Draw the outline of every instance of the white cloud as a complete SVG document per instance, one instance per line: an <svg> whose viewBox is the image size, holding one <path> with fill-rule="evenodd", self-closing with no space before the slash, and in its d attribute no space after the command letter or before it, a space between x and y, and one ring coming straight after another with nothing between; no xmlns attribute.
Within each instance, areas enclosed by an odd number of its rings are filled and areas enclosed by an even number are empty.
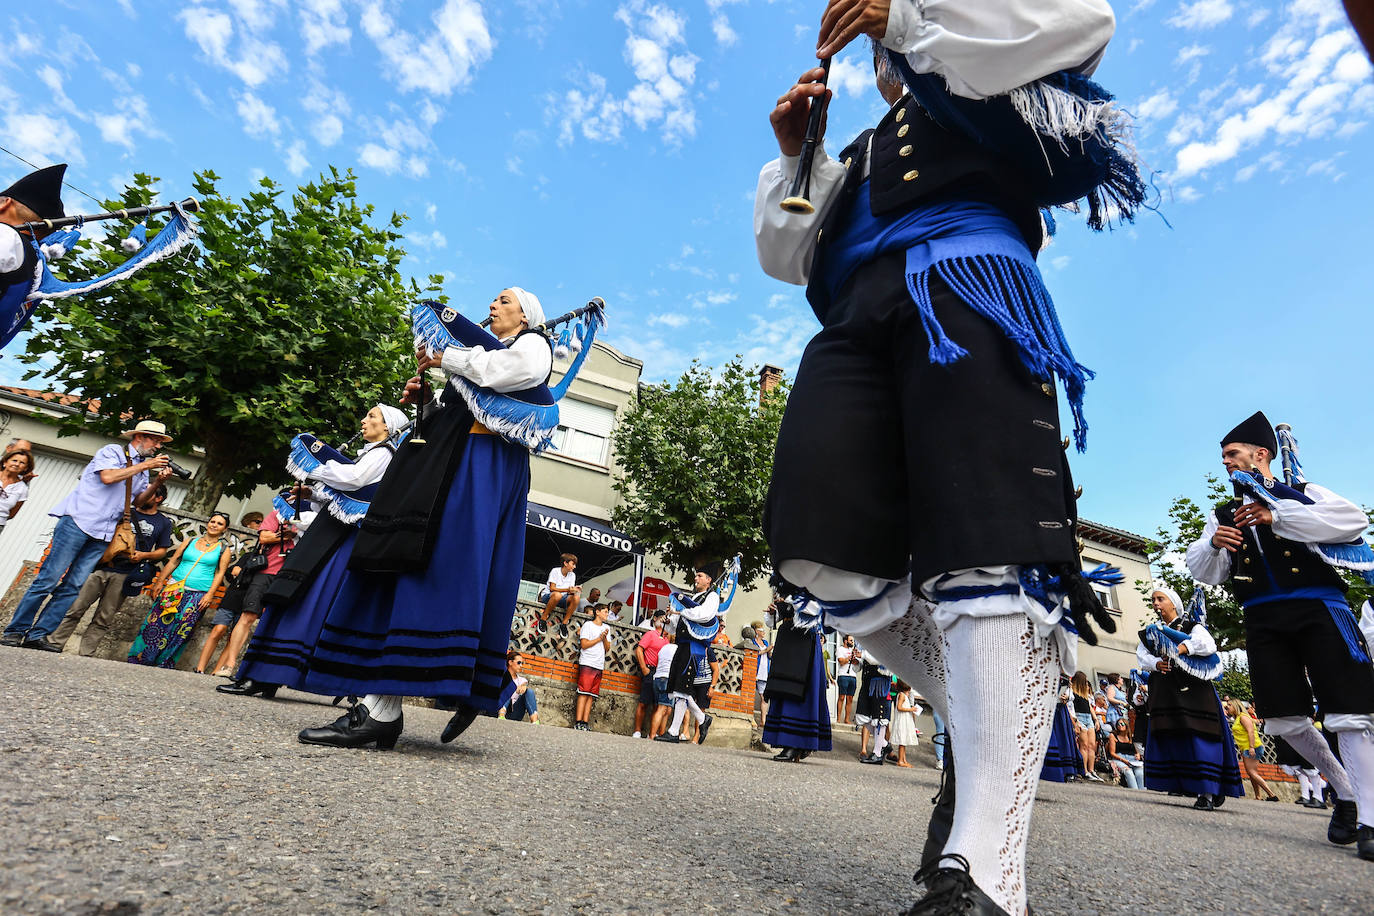
<svg viewBox="0 0 1374 916"><path fill-rule="evenodd" d="M432 223L437 219L437 205L432 202L426 205L425 214L427 220Z"/></svg>
<svg viewBox="0 0 1374 916"><path fill-rule="evenodd" d="M395 173L401 166L401 154L397 150L384 147L374 143L367 143L358 152L359 162L363 165L376 168L388 174Z"/></svg>
<svg viewBox="0 0 1374 916"><path fill-rule="evenodd" d="M233 73L250 88L255 88L271 77L285 72L290 68L286 56L277 44L259 37L254 31L271 26L270 9L255 0L231 0L231 5L240 19L237 31L234 20L226 13L201 6L194 6L181 11L177 17L182 23L186 36L194 41L212 63ZM238 54L230 54L231 39L238 33Z"/></svg>
<svg viewBox="0 0 1374 916"><path fill-rule="evenodd" d="M84 164L79 135L65 119L27 111L12 110L6 116L3 123L4 145L18 155L40 165L64 161L76 164Z"/></svg>
<svg viewBox="0 0 1374 916"><path fill-rule="evenodd" d="M1178 200L1185 203L1193 202L1201 198L1201 194L1194 186L1184 186L1177 189L1174 196Z"/></svg>
<svg viewBox="0 0 1374 916"><path fill-rule="evenodd" d="M141 134L145 136L163 136L155 127L146 100L141 95L125 95L116 100L116 111L108 113L96 113L92 115L92 121L100 132L102 139L110 143L120 145L131 151L134 147L134 134Z"/></svg>
<svg viewBox="0 0 1374 916"><path fill-rule="evenodd" d="M1068 255L1061 255L1051 259L1051 265L1055 270L1060 271L1066 268L1071 262L1072 258Z"/></svg>
<svg viewBox="0 0 1374 916"><path fill-rule="evenodd" d="M1154 95L1138 103L1134 109L1134 113L1139 120L1152 120L1165 118L1174 113L1178 107L1178 103L1167 90L1161 90Z"/></svg>
<svg viewBox="0 0 1374 916"><path fill-rule="evenodd" d="M867 98L874 92L875 78L871 62L856 63L849 55L832 62L827 85L838 95L841 91L852 97Z"/></svg>
<svg viewBox="0 0 1374 916"><path fill-rule="evenodd" d="M507 171L516 175L523 175L521 158L517 156L511 155L506 158L505 166Z"/></svg>
<svg viewBox="0 0 1374 916"><path fill-rule="evenodd" d="M295 176L302 175L310 165L305 153L305 144L304 140L296 139L286 149L286 165L289 172Z"/></svg>
<svg viewBox="0 0 1374 916"><path fill-rule="evenodd" d="M718 43L723 46L732 46L738 41L738 34L731 26L727 17L723 14L717 14L712 19L712 27L713 33Z"/></svg>
<svg viewBox="0 0 1374 916"><path fill-rule="evenodd" d="M239 96L236 106L237 111L243 122L244 130L251 136L259 139L280 133L280 125L274 108L250 92Z"/></svg>
<svg viewBox="0 0 1374 916"><path fill-rule="evenodd" d="M407 239L416 245L427 250L441 249L447 246L447 237L437 229L427 233L408 234Z"/></svg>
<svg viewBox="0 0 1374 916"><path fill-rule="evenodd" d="M347 16L343 6L343 0L299 0L299 10L300 28L307 54L314 54L325 48L336 44L347 45L351 37L351 31L347 24Z"/></svg>
<svg viewBox="0 0 1374 916"><path fill-rule="evenodd" d="M1214 27L1228 20L1234 14L1234 8L1228 0L1195 0L1195 2L1182 4L1174 16L1167 20L1167 24L1180 29L1194 30Z"/></svg>
<svg viewBox="0 0 1374 916"><path fill-rule="evenodd" d="M322 146L327 147L331 146L341 138L343 131L343 121L338 117L329 113L313 122L311 126L311 131L317 142Z"/></svg>
<svg viewBox="0 0 1374 916"><path fill-rule="evenodd" d="M200 7L192 7L181 12L177 17L182 21L186 36L196 42L203 53L213 61L220 62L226 58L228 47L233 31L233 20L225 13Z"/></svg>
<svg viewBox="0 0 1374 916"><path fill-rule="evenodd" d="M264 30L272 26L275 16L275 8L281 5L281 0L227 0L228 4L234 11L237 17L249 29L255 31Z"/></svg>
<svg viewBox="0 0 1374 916"><path fill-rule="evenodd" d="M662 325L673 328L681 328L691 323L693 319L688 315L683 313L673 312L671 313L664 313L651 316L648 320L648 324L653 325Z"/></svg>
<svg viewBox="0 0 1374 916"><path fill-rule="evenodd" d="M1253 28L1261 24L1268 19L1271 14L1270 10L1266 8L1258 8L1251 11L1247 18L1246 23L1246 28Z"/></svg>
<svg viewBox="0 0 1374 916"><path fill-rule="evenodd" d="M466 85L473 70L490 59L495 44L489 32L481 6L474 0L447 0L433 15L434 31L422 38L398 27L382 5L365 6L361 21L363 31L373 41L385 62L384 72L402 91L419 90L429 94L446 96Z"/></svg>
<svg viewBox="0 0 1374 916"><path fill-rule="evenodd" d="M1180 49L1175 59L1176 66L1181 66L1190 62L1206 56L1211 53L1211 48L1203 45L1193 44Z"/></svg>

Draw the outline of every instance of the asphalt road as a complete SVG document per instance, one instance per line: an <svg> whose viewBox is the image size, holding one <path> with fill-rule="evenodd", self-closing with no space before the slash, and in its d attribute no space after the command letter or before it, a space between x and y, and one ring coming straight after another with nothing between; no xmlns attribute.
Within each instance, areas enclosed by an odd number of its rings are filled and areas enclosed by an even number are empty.
<svg viewBox="0 0 1374 916"><path fill-rule="evenodd" d="M912 877L939 773L930 769L860 766L846 749L797 765L775 763L760 753L656 744L615 736L481 719L453 746L437 742L446 713L406 707L406 731L394 752L344 751L300 745L295 732L338 715L318 698L296 693L271 701L217 695L211 677L0 647L0 679L7 686L8 708L0 733L4 776L0 786L0 911L7 913L348 913L365 911L507 913L890 913L903 911L918 896ZM1374 886L1374 865L1324 841L1325 816L1296 806L1234 799L1216 813L1194 812L1183 800L1117 788L1042 783L1030 841L1030 899L1037 913L1368 913Z"/></svg>

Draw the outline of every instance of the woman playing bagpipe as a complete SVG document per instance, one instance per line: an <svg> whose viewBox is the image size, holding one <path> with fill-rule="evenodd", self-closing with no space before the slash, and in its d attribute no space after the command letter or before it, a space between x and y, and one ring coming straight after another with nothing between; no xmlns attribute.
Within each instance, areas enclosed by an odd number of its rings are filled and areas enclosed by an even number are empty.
<svg viewBox="0 0 1374 916"><path fill-rule="evenodd" d="M323 505L296 545L274 573L263 600L264 611L234 682L216 689L226 694L273 696L280 685L305 691L310 647L318 642L324 621L346 571L358 526L395 453L395 441L410 423L404 412L389 404L376 404L361 421L362 452L352 459L307 433L294 438L287 467L292 476L310 485L310 494ZM297 514L295 504L283 502L274 508L284 524Z"/></svg>
<svg viewBox="0 0 1374 916"><path fill-rule="evenodd" d="M1211 811L1227 798L1245 796L1235 748L1227 732L1226 718L1212 680L1220 676L1222 668L1215 641L1206 628L1200 586L1190 616L1179 616L1182 603L1174 590L1158 586L1149 597L1163 624L1151 624L1140 631L1137 658L1140 669L1149 673L1147 710L1149 722L1144 771L1145 788L1196 797L1195 808Z"/></svg>
<svg viewBox="0 0 1374 916"><path fill-rule="evenodd" d="M404 402L418 405L416 430L398 453L379 486L351 550L347 570L323 620L319 640L306 647L304 689L327 695L359 695L365 699L334 723L300 732L301 742L342 747L393 747L403 727L401 696L441 697L458 708L440 737L451 742L482 712L495 714L515 689L505 661L523 562L530 452L547 447L558 422L557 403L590 350L591 338L605 320L601 299L556 321L587 316L570 344L580 352L556 388L547 387L554 359L539 298L521 288L502 289L490 305L490 334L439 303L420 303L411 312L417 339L417 375L407 383ZM449 378L434 410L424 410L429 394L425 377L432 368Z"/></svg>
<svg viewBox="0 0 1374 916"><path fill-rule="evenodd" d="M675 642L677 648L672 658L668 674L668 688L674 703L673 719L668 729L654 740L670 743L678 743L685 718L689 710L698 725L697 744L703 743L713 719L704 710L709 707L709 691L712 681L711 661L715 653L711 646L721 626L721 622L733 599L740 569L737 555L728 568L714 560L700 567L694 574L694 592L690 595L672 594L669 604L677 618Z"/></svg>

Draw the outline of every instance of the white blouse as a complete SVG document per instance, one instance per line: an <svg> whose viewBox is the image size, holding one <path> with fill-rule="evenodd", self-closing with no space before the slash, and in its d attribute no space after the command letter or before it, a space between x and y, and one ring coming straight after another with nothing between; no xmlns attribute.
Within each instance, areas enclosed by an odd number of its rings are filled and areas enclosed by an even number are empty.
<svg viewBox="0 0 1374 916"><path fill-rule="evenodd" d="M308 476L341 491L355 491L380 481L393 456L393 450L385 447L385 441L367 444L355 463L349 464L335 460L326 461Z"/></svg>
<svg viewBox="0 0 1374 916"><path fill-rule="evenodd" d="M500 392L517 391L530 388L546 381L552 368L552 351L547 339L538 334L525 334L508 343L505 349L488 351L479 347L449 346L444 351L441 364L446 373L462 377L480 387Z"/></svg>

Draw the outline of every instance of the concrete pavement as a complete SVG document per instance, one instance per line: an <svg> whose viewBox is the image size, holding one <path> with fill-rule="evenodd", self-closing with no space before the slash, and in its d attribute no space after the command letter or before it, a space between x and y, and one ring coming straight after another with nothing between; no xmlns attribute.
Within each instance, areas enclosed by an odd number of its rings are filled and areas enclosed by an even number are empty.
<svg viewBox="0 0 1374 916"><path fill-rule="evenodd" d="M406 731L394 752L344 751L300 745L295 732L339 715L320 698L286 692L276 701L216 695L212 677L0 647L0 673L10 701L1 729L0 910L6 913L346 913L361 912L582 913L894 913L917 899L911 880L939 775L931 768L864 767L840 750L800 765L778 764L759 753L657 744L609 735L482 719L450 747L437 741L448 714L406 706ZM1214 814L1195 812L1182 800L1111 787L1041 784L1030 847L1030 900L1039 913L1370 913L1374 865L1325 842L1325 815L1295 806L1234 799Z"/></svg>

